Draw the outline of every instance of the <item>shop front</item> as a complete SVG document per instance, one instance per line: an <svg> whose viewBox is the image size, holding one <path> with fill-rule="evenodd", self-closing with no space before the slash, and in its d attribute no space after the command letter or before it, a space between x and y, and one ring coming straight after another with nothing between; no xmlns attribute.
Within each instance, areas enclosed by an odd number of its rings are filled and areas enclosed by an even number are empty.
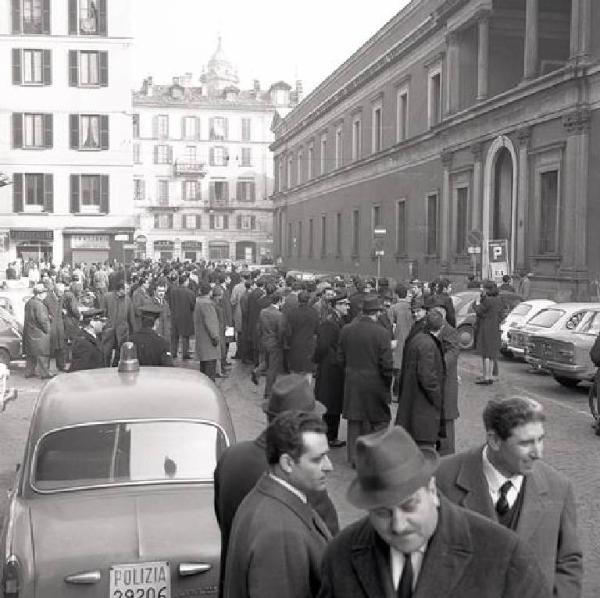
<svg viewBox="0 0 600 598"><path fill-rule="evenodd" d="M37 262L53 262L53 249L54 231L48 230L13 230L10 231L10 242L14 244L16 257L21 258L24 262L30 260Z"/></svg>
<svg viewBox="0 0 600 598"><path fill-rule="evenodd" d="M132 231L119 229L107 230L87 230L67 230L63 231L64 249L64 262L73 264L86 263L86 264L111 262L128 263L133 259Z"/></svg>
<svg viewBox="0 0 600 598"><path fill-rule="evenodd" d="M135 239L135 258L142 260L146 258L147 246L147 240L146 236L142 235L138 235Z"/></svg>
<svg viewBox="0 0 600 598"><path fill-rule="evenodd" d="M84 263L88 264L93 263L103 263L109 260L110 246L110 235L72 235L70 238L71 260L73 264Z"/></svg>
<svg viewBox="0 0 600 598"><path fill-rule="evenodd" d="M174 241L166 240L158 240L154 242L153 246L154 254L154 259L162 261L171 261L174 257L174 253L175 245Z"/></svg>
<svg viewBox="0 0 600 598"><path fill-rule="evenodd" d="M237 241L236 244L236 260L242 260L248 263L256 263L256 242L250 241Z"/></svg>
<svg viewBox="0 0 600 598"><path fill-rule="evenodd" d="M203 247L202 242L196 241L183 241L181 245L181 249L183 260L188 260L192 262L196 262L202 259L202 253Z"/></svg>
<svg viewBox="0 0 600 598"><path fill-rule="evenodd" d="M225 259L229 259L230 255L230 247L229 242L225 241L209 241L209 260L216 261Z"/></svg>

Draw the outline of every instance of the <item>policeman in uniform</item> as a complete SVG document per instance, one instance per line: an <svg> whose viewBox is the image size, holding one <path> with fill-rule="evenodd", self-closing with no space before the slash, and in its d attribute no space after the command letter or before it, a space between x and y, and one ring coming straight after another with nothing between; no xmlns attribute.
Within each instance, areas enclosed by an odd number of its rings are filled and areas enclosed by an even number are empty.
<svg viewBox="0 0 600 598"><path fill-rule="evenodd" d="M146 305L141 308L141 329L133 334L132 340L136 347L138 359L140 366L173 366L173 362L168 341L161 337L153 328L156 321L163 309L160 305L156 304Z"/></svg>
<svg viewBox="0 0 600 598"><path fill-rule="evenodd" d="M100 341L101 334L104 324L102 316L104 312L100 309L92 308L85 311L81 311L80 333L73 339L72 350L72 358L69 372L91 369L96 369L105 367L104 359Z"/></svg>

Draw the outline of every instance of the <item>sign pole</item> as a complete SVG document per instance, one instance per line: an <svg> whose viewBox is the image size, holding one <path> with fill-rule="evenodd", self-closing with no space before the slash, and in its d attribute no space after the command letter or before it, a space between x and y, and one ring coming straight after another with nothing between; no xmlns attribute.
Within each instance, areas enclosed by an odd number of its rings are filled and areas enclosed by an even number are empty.
<svg viewBox="0 0 600 598"><path fill-rule="evenodd" d="M376 290L378 293L379 289L379 283L381 268L381 255L377 255L377 269L376 286Z"/></svg>

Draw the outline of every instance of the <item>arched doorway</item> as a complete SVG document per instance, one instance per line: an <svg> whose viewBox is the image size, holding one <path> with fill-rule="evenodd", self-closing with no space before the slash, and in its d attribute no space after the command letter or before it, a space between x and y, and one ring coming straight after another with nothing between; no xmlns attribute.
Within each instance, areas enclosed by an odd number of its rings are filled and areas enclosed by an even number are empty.
<svg viewBox="0 0 600 598"><path fill-rule="evenodd" d="M483 276L487 277L489 269L488 241L493 240L508 240L509 268L513 272L515 260L518 169L516 152L512 142L507 136L500 136L493 143L489 150L486 158L484 175L483 214L483 251L482 256Z"/></svg>

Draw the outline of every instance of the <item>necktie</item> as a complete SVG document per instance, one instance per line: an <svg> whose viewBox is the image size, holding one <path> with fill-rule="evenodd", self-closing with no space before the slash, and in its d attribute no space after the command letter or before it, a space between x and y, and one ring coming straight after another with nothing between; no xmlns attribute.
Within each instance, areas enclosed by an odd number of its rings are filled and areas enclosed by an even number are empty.
<svg viewBox="0 0 600 598"><path fill-rule="evenodd" d="M496 509L497 513L501 516L506 514L510 508L507 499L507 495L508 491L512 488L512 481L506 481L500 488L500 495L498 500L496 504Z"/></svg>
<svg viewBox="0 0 600 598"><path fill-rule="evenodd" d="M413 591L413 572L411 558L411 553L404 553L404 564L398 587L397 596L399 598L411 598Z"/></svg>

